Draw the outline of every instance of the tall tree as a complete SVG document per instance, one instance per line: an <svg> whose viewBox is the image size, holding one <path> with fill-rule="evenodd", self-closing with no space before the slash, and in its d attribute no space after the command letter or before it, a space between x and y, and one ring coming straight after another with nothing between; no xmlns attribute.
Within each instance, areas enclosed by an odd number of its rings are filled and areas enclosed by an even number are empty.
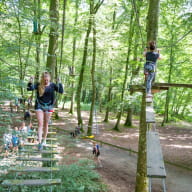
<svg viewBox="0 0 192 192"><path fill-rule="evenodd" d="M72 65L70 69L70 74L73 79L71 83L71 91L72 89L71 96L71 103L69 113L73 114L74 108L75 90L74 92L75 83L74 81L75 73L74 75L75 71L75 65L76 49L76 45L77 39L76 34L75 32L73 39L72 54ZM75 5L75 14L74 27L75 29L77 24L78 18L78 14L79 0L76 0Z"/></svg>
<svg viewBox="0 0 192 192"><path fill-rule="evenodd" d="M87 135L92 135L93 118L93 114L95 107L96 91L95 73L96 54L96 30L95 15L93 15L92 17L93 37L93 45L92 62L91 76L92 84L92 99L89 118L88 124ZM93 13L94 4L94 1L90 1L90 10L91 8Z"/></svg>
<svg viewBox="0 0 192 192"><path fill-rule="evenodd" d="M128 44L127 57L125 67L125 71L123 83L122 88L121 94L120 107L119 111L117 115L117 121L115 127L113 129L118 131L119 130L119 126L123 110L124 104L123 104L125 89L127 83L127 79L129 66L130 62L129 64L130 58L132 42L132 39L134 31L133 19L134 17L134 9L132 9L130 21L130 30L128 40Z"/></svg>
<svg viewBox="0 0 192 192"><path fill-rule="evenodd" d="M145 99L146 95L144 91L143 93L141 109L140 124L139 138L138 155L137 168L136 181L136 185L135 192L146 192L148 191L147 186L147 182L146 163L146 133L147 129L146 118L146 112L145 110L146 106ZM157 40L158 30L158 26L159 10L160 6L159 5L160 0L150 0L149 2L149 6L147 20L147 42L150 41L155 41Z"/></svg>
<svg viewBox="0 0 192 192"><path fill-rule="evenodd" d="M110 64L110 68L109 81L109 85L107 99L107 104L106 111L105 115L104 122L108 122L109 116L109 111L110 107L109 104L111 100L111 95L113 87L112 86L112 78L113 72L113 68ZM116 4L113 12L113 17L112 28L112 32L114 33L116 18Z"/></svg>
<svg viewBox="0 0 192 192"><path fill-rule="evenodd" d="M87 56L88 48L89 37L91 30L93 22L93 18L92 20L93 15L97 13L98 10L104 1L105 0L99 0L96 5L92 8L92 3L94 6L94 0L90 0L90 13L89 17L88 26L85 39L84 46L83 57L81 67L79 78L77 90L77 111L78 125L81 126L81 131L83 128L83 123L81 115L81 103L80 105L81 99L81 92L82 88L83 80L84 73L87 60Z"/></svg>

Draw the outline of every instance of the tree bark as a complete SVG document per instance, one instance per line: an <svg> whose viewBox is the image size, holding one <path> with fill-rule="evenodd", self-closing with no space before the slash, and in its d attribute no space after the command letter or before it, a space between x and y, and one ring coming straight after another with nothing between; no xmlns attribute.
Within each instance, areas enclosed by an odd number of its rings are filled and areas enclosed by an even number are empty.
<svg viewBox="0 0 192 192"><path fill-rule="evenodd" d="M146 133L147 129L146 118L146 110L145 112L146 105L145 101L146 95L147 94L143 93L142 104L141 110L140 127L139 137L138 156L137 168L136 181L136 185L135 192L148 192L147 181L147 175L146 170L147 172L146 165ZM149 7L147 19L147 42L152 41L157 41L158 28L159 8L159 1L161 0L149 0Z"/></svg>
<svg viewBox="0 0 192 192"><path fill-rule="evenodd" d="M124 95L125 89L127 81L128 71L129 65L130 55L131 53L132 39L134 31L133 18L134 14L134 10L132 8L130 23L130 29L128 41L128 48L127 57L125 69L124 81L123 82L121 94L120 109L117 115L117 121L115 127L113 129L117 131L119 131L119 126L123 110L124 104L123 105Z"/></svg>
<svg viewBox="0 0 192 192"><path fill-rule="evenodd" d="M85 39L84 50L83 54L83 58L81 66L80 74L79 79L77 90L77 113L78 125L81 126L81 130L83 131L83 123L81 115L81 104L80 106L81 98L81 93L83 81L83 77L86 64L88 48L89 36L91 31L92 25L92 18L91 18L93 14L96 14L99 8L103 2L105 0L101 0L94 6L93 11L90 6L90 14L88 23L88 27ZM90 3L93 3L94 1L95 0L90 0Z"/></svg>
<svg viewBox="0 0 192 192"><path fill-rule="evenodd" d="M143 92L141 109L140 120L139 138L138 153L137 168L136 181L136 185L135 192L148 192L147 185L147 181L146 164L146 133L147 129L146 118L146 104L145 99L146 101L146 96L145 92Z"/></svg>
<svg viewBox="0 0 192 192"><path fill-rule="evenodd" d="M110 71L109 86L107 98L107 104L106 111L105 115L104 122L108 122L109 118L109 111L110 107L109 104L111 100L111 95L113 87L112 86L112 81L113 69L111 65L110 66ZM116 6L115 9L113 13L113 19L112 28L112 32L114 31L116 18Z"/></svg>
<svg viewBox="0 0 192 192"><path fill-rule="evenodd" d="M164 117L162 124L163 127L165 123L168 123L169 119L169 111L170 95L171 94L170 90L168 90L166 96L165 108ZM173 56L174 56L173 53L173 46L171 46L170 51L170 57L169 70L168 79L168 83L171 83L171 78L173 66L174 59ZM172 36L171 40L172 44L174 40L173 33L173 32L171 32Z"/></svg>
<svg viewBox="0 0 192 192"><path fill-rule="evenodd" d="M75 65L74 67L75 63L76 49L76 33L73 38L73 45L72 50L73 48L72 55L72 64L71 68L72 78L76 77L75 76L74 71L75 73ZM69 113L73 114L74 110L74 105L75 93L74 89L75 85L74 79L71 84L72 93L71 94L71 103ZM76 0L76 9L75 16L74 27L76 26L78 18L78 12L79 2L80 1Z"/></svg>
<svg viewBox="0 0 192 192"><path fill-rule="evenodd" d="M112 66L110 66L110 73L109 86L107 98L107 104L106 111L105 115L104 122L108 122L109 118L109 112L110 108L109 104L111 100L111 96L112 90L113 89L112 86L112 69L113 71Z"/></svg>
<svg viewBox="0 0 192 192"><path fill-rule="evenodd" d="M149 0L149 4L147 20L147 42L151 41L155 41L155 42L157 41L158 31L158 26L159 14L160 4L160 0Z"/></svg>
<svg viewBox="0 0 192 192"><path fill-rule="evenodd" d="M47 69L51 72L51 78L54 79L55 75L56 57L56 51L58 47L58 30L59 12L58 10L59 6L59 0L51 0L50 3L50 7L49 11L51 24L50 28L49 41L48 53L47 60L47 66L46 64Z"/></svg>
<svg viewBox="0 0 192 192"><path fill-rule="evenodd" d="M92 16L93 32L93 47L92 64L91 74L92 84L92 99L89 118L88 124L87 135L92 135L93 118L93 114L95 106L96 90L95 75L95 71L96 55L96 27L95 20L94 16L96 15L94 15ZM92 8L93 9L94 4L92 4L93 2L89 3L91 4L93 5L90 5Z"/></svg>
<svg viewBox="0 0 192 192"><path fill-rule="evenodd" d="M79 78L77 90L76 97L77 95L77 113L78 125L81 126L81 130L83 130L83 121L81 115L81 103L80 105L81 99L81 93L83 81L84 72L86 64L87 55L88 49L89 36L91 31L92 24L91 13L90 13L88 25L88 27L85 39L83 55L83 59L82 61L80 73Z"/></svg>

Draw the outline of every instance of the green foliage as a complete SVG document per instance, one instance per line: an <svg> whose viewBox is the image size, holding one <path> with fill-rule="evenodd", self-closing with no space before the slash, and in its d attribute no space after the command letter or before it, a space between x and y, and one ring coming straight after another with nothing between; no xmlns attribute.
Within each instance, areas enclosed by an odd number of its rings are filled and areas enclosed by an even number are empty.
<svg viewBox="0 0 192 192"><path fill-rule="evenodd" d="M50 23L49 14L49 1L41 1L39 11L33 1L16 1L8 0L0 2L0 41L1 45L0 50L1 54L0 59L0 81L3 81L0 87L0 99L10 99L17 95L26 94L25 83L30 76L34 76L38 71L40 72L45 69L48 49ZM133 8L131 1L123 1L111 0L102 4L95 18L96 23L97 37L96 63L95 74L96 84L98 95L96 99L105 107L109 106L111 111L118 111L121 104L126 111L129 105L133 105L135 112L139 112L139 106L138 97L132 102L127 93L125 93L124 101L120 103L122 87L125 73L125 65L127 60L128 40L130 29L129 25ZM170 78L172 83L191 83L191 36L191 0L167 1L161 0L161 13L159 16L158 48L161 52L162 58L158 63L157 68L157 72L156 82L168 82L171 64L172 62L172 69ZM69 95L59 100L70 101L72 93L76 92L82 60L84 43L89 17L89 1L73 1L67 2L66 13L63 58L60 65L60 57L63 7L60 3L59 10L59 35L57 55L57 70L60 74L62 82L65 86L65 91ZM146 38L146 26L148 5L148 1L136 1L134 9L134 24L133 43L129 60L127 84L139 84L143 83L143 67L144 59L142 56L143 48ZM92 94L91 77L91 68L93 48L92 35L91 33L88 46L87 64L84 69L83 91L87 92L85 98L82 97L82 102L86 103L90 103ZM178 91L178 96L170 106L170 115L174 116L176 113L189 119L188 117L190 110L185 105L187 98L190 93L189 89L182 90L187 94L182 95L182 91ZM38 16L40 28L45 30L40 36L32 33L35 10L41 12ZM165 95L158 92L158 99L156 107L158 113L163 114L165 103L164 101ZM113 87L111 101L107 102L108 91L109 85ZM69 68L74 64L75 77L69 76ZM177 101L183 105L180 108L176 106ZM37 49L39 52L39 61L37 64ZM189 108L192 103L188 102ZM172 95L170 101L174 98ZM86 110L90 110L88 106ZM175 94L173 89L172 94ZM70 85L74 83L73 87ZM2 86L4 91L1 90Z"/></svg>
<svg viewBox="0 0 192 192"><path fill-rule="evenodd" d="M78 162L69 166L69 165L64 166L61 171L62 175L61 176L63 183L62 185L63 191L69 192L67 191L76 192L80 191L85 192L94 192L105 191L105 187L99 182L100 178L98 174L92 170L94 167L94 165L92 161L88 160L79 160Z"/></svg>
<svg viewBox="0 0 192 192"><path fill-rule="evenodd" d="M58 178L62 180L62 184L60 185L55 186L29 187L25 186L19 187L13 187L12 186L11 191L18 192L29 192L32 190L36 192L50 192L51 189L54 192L103 192L107 191L106 185L102 184L99 174L94 171L95 166L93 161L86 159L82 159L75 163L70 165L64 165L59 167L60 172L52 172L51 174L39 173L34 173L18 175L16 179L36 179L41 178L48 179L52 178L54 179ZM9 179L13 179L14 177L12 173L10 174L2 175L0 180ZM2 190L2 186L0 186L0 190Z"/></svg>

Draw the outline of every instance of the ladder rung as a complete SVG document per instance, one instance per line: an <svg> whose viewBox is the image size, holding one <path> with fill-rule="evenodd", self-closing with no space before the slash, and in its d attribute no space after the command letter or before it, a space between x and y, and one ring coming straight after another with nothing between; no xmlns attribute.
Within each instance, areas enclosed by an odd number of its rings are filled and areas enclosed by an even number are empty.
<svg viewBox="0 0 192 192"><path fill-rule="evenodd" d="M10 168L9 171L12 172L48 172L59 171L59 168L53 167L21 167L17 168Z"/></svg>
<svg viewBox="0 0 192 192"><path fill-rule="evenodd" d="M58 161L58 159L54 158L43 158L31 157L27 158L23 157L19 157L15 159L18 161Z"/></svg>
<svg viewBox="0 0 192 192"><path fill-rule="evenodd" d="M4 180L1 185L4 186L8 186L6 187L13 186L35 186L50 185L57 185L61 183L61 179L37 179L33 180Z"/></svg>

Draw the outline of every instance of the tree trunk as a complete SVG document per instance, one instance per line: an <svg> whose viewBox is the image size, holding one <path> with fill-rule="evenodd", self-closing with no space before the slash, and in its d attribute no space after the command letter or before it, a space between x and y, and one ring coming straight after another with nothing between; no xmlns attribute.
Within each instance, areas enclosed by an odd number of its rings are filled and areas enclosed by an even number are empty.
<svg viewBox="0 0 192 192"><path fill-rule="evenodd" d="M109 111L110 107L109 104L111 100L111 93L113 88L112 85L112 81L113 69L111 65L110 66L110 71L109 86L107 98L107 104L106 111L105 115L104 122L108 122L109 118ZM116 18L116 6L115 9L113 13L113 20L112 27L112 31L114 31Z"/></svg>
<svg viewBox="0 0 192 192"><path fill-rule="evenodd" d="M163 127L165 123L168 123L169 119L169 111L170 95L171 94L170 90L168 90L166 96L165 108L164 117L162 124ZM174 59L173 56L174 56L173 53L173 46L171 46L170 55L170 59L169 70L168 79L168 83L171 83L171 77L173 66ZM174 40L173 33L172 34L171 44L172 44Z"/></svg>
<svg viewBox="0 0 192 192"><path fill-rule="evenodd" d="M96 27L94 15L92 18L93 22L92 20L93 26L93 47L92 64L91 74L92 84L92 100L91 104L89 120L88 125L87 135L92 135L92 130L93 118L93 114L95 106L96 91L95 76L95 71L96 55ZM93 6L92 7L93 9Z"/></svg>
<svg viewBox="0 0 192 192"><path fill-rule="evenodd" d="M158 24L159 14L160 4L160 0L149 0L149 6L147 20L147 42L151 41L155 41L155 42L157 41L158 31Z"/></svg>
<svg viewBox="0 0 192 192"><path fill-rule="evenodd" d="M58 10L59 6L59 0L51 0L50 3L50 7L49 11L51 24L50 28L49 41L48 53L47 60L47 66L46 64L47 69L51 72L51 76L53 80L55 76L56 56L56 52L58 45L57 40L58 42L58 30L59 12Z"/></svg>
<svg viewBox="0 0 192 192"><path fill-rule="evenodd" d="M59 71L58 71L60 75L62 63L63 49L64 40L65 26L65 16L66 8L67 0L63 0L63 10L62 25L62 35L61 44L60 59Z"/></svg>
<svg viewBox="0 0 192 192"><path fill-rule="evenodd" d="M83 130L83 123L81 115L81 104L80 106L81 98L81 93L83 81L83 77L86 64L87 55L88 49L89 36L91 31L92 25L92 18L90 18L94 15L92 14L96 14L99 8L103 2L105 0L100 0L102 1L98 1L98 2L94 7L92 11L91 6L90 8L90 14L89 18L88 27L85 40L83 56L83 58L80 73L78 85L77 90L77 111L78 125L81 126L81 130ZM90 4L92 4L94 5L94 0L90 0Z"/></svg>
<svg viewBox="0 0 192 192"><path fill-rule="evenodd" d="M146 110L145 112L146 105L145 101L146 95L147 94L143 93L141 115L140 123L139 142L137 169L136 180L136 185L135 192L148 192L147 182L146 165L146 133L147 129L146 118ZM147 19L147 42L152 41L156 41L157 39L158 26L159 8L159 1L161 0L149 0L149 7Z"/></svg>
<svg viewBox="0 0 192 192"><path fill-rule="evenodd" d="M130 23L130 29L128 41L128 47L127 58L126 62L125 71L124 79L121 93L120 110L117 115L117 121L115 127L113 129L117 131L119 131L119 126L123 110L124 104L123 105L124 95L125 89L127 81L128 72L129 62L131 52L132 40L133 35L134 31L133 18L134 14L134 10L132 8Z"/></svg>
<svg viewBox="0 0 192 192"><path fill-rule="evenodd" d="M104 122L108 122L109 118L109 110L110 108L109 104L111 100L112 85L112 68L110 65L110 75L109 86L107 98L107 106L105 115Z"/></svg>
<svg viewBox="0 0 192 192"><path fill-rule="evenodd" d="M138 53L139 41L138 41L140 33L140 23L139 18L140 20L140 8L142 5L140 2L138 7L136 4L136 2L132 2L135 10L137 6L137 12L135 18L135 26L138 26L136 27L135 28L134 45L133 52L134 62L131 66L131 72L130 85L132 85L132 82L135 76L136 77L138 75L140 67L140 63L142 62L138 62ZM132 126L132 124L133 104L131 101L128 107L126 120L124 124L126 126ZM134 93L130 92L130 96L132 96L132 94Z"/></svg>
<svg viewBox="0 0 192 192"><path fill-rule="evenodd" d="M139 137L138 153L137 168L136 181L136 185L135 192L148 192L147 186L147 182L146 163L146 133L147 129L146 118L146 104L145 99L146 101L146 95L144 91L142 98L142 102L140 118L140 122Z"/></svg>
<svg viewBox="0 0 192 192"><path fill-rule="evenodd" d="M127 126L132 126L132 119L133 109L132 111L133 104L131 103L128 107L126 120L124 125ZM132 92L130 92L130 97L132 94Z"/></svg>
<svg viewBox="0 0 192 192"><path fill-rule="evenodd" d="M73 44L72 59L72 78L76 77L75 76L74 71L75 73L75 65L74 67L76 52L76 33L75 36L73 38ZM71 94L71 103L69 113L73 114L74 110L74 103L75 95L74 88L75 84L74 79L71 84L72 93ZM74 27L76 26L78 17L78 12L79 2L80 1L76 0L76 9L75 18Z"/></svg>
<svg viewBox="0 0 192 192"><path fill-rule="evenodd" d="M89 37L91 30L92 25L91 12L89 18L87 33L86 34L84 47L83 58L81 66L81 68L80 72L78 85L77 90L76 97L77 95L77 113L78 125L81 126L81 130L83 130L83 123L81 115L81 104L80 106L81 98L81 93L83 81L84 72L86 64L86 63L88 48Z"/></svg>

